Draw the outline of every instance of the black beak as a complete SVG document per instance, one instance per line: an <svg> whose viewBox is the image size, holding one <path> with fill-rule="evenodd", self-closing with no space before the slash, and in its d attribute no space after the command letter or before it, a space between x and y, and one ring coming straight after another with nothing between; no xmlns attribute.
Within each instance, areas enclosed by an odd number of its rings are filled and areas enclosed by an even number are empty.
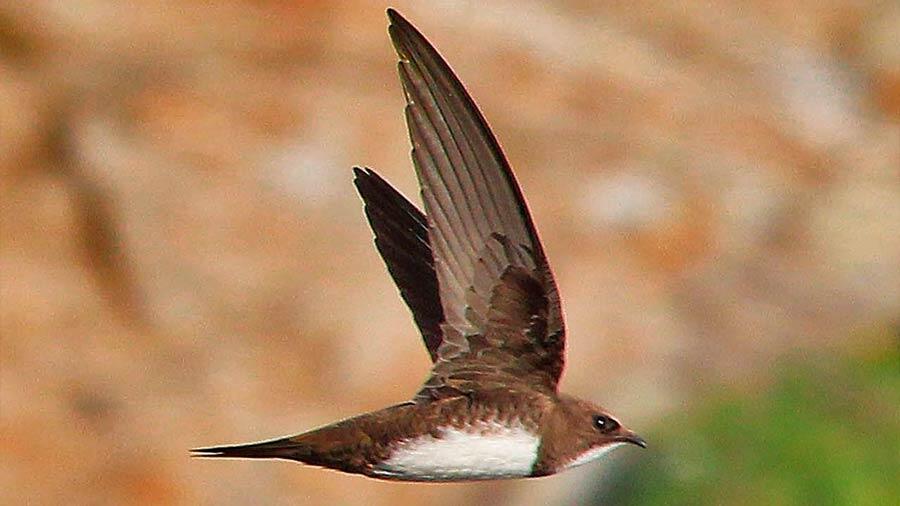
<svg viewBox="0 0 900 506"><path fill-rule="evenodd" d="M633 433L629 433L616 439L619 441L629 443L639 446L643 448L647 448L647 444L645 440L641 437Z"/></svg>

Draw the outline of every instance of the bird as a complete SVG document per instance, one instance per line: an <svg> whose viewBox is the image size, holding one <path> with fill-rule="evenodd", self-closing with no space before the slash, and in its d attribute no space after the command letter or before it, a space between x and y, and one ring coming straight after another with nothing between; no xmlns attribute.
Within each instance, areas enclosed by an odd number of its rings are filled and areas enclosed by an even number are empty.
<svg viewBox="0 0 900 506"><path fill-rule="evenodd" d="M520 188L508 162L486 120L454 72L424 36L398 12L388 8L390 38L399 58L398 71L406 101L405 115L412 147L411 154L424 205L424 213L370 168L354 167L354 181L375 237L375 245L411 313L432 361L429 377L410 400L291 436L255 443L194 449L194 456L258 459L284 459L384 480L423 482L449 482L539 477L550 475L599 459L613 449L630 444L646 448L646 442L601 406L560 392L557 387L564 367L565 329L559 291Z"/></svg>

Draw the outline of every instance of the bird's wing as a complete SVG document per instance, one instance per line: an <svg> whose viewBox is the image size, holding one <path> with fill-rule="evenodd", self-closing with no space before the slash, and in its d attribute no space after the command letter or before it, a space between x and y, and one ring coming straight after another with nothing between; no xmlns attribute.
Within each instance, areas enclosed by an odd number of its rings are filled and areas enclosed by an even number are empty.
<svg viewBox="0 0 900 506"><path fill-rule="evenodd" d="M444 320L434 265L434 260L428 236L426 216L372 169L354 168L354 182L365 204L365 213L375 235L375 244L403 298L412 313L432 360L437 360L437 351L442 339L441 324Z"/></svg>
<svg viewBox="0 0 900 506"><path fill-rule="evenodd" d="M407 102L406 116L413 148L412 156L421 188L443 313L442 337L432 374L417 398L454 396L487 383L517 378L539 388L555 390L563 366L564 328L557 288L518 185L497 142L479 110L447 64L425 38L396 11L388 10L390 36L400 59L398 67Z"/></svg>

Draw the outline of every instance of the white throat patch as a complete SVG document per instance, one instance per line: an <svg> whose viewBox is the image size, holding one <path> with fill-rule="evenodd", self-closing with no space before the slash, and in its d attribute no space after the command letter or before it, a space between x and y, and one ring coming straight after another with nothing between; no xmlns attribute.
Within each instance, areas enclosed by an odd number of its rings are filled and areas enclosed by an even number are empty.
<svg viewBox="0 0 900 506"><path fill-rule="evenodd" d="M523 477L530 475L537 456L540 438L520 425L507 426L496 423L487 423L464 429L448 428L441 431L441 437L437 438L427 435L400 442L389 458L377 465L374 471L381 476L429 481L476 480Z"/></svg>
<svg viewBox="0 0 900 506"><path fill-rule="evenodd" d="M622 442L617 442L611 444L594 448L583 453L572 461L565 465L565 469L568 469L582 465L598 459L602 457L614 449L627 444Z"/></svg>

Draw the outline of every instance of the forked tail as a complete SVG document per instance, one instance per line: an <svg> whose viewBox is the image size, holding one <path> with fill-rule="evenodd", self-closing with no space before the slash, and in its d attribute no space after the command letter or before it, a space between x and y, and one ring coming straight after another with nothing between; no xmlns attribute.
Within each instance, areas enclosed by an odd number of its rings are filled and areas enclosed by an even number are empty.
<svg viewBox="0 0 900 506"><path fill-rule="evenodd" d="M289 437L280 439L249 444L192 449L192 456L197 457L253 458L278 458L296 460L300 460L308 449L307 445L298 442Z"/></svg>

